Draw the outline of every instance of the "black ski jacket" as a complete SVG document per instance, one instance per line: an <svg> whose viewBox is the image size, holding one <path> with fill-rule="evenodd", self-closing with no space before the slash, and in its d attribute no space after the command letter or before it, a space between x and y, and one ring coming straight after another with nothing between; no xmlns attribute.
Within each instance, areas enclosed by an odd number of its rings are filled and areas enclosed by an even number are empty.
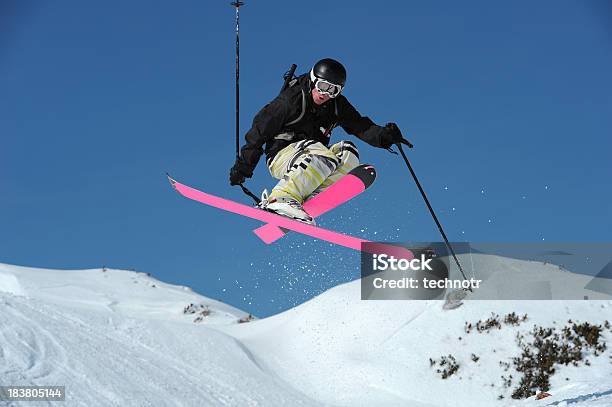
<svg viewBox="0 0 612 407"><path fill-rule="evenodd" d="M342 94L321 105L316 105L312 99L311 92L311 82L307 73L297 78L292 84L258 112L253 121L252 127L245 135L246 144L242 147L240 155L244 170L251 176L265 148L267 164L271 162L274 157L281 149L294 142L305 139L318 141L328 147L332 127L339 125L348 133L356 136L372 146L388 148L383 138L384 128L377 125L367 117L362 116Z"/></svg>

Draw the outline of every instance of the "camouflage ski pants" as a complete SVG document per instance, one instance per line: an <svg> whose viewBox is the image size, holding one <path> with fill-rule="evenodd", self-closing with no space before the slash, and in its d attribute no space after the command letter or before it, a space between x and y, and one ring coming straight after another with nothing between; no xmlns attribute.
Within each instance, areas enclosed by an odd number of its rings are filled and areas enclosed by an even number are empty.
<svg viewBox="0 0 612 407"><path fill-rule="evenodd" d="M270 193L269 198L290 197L302 203L325 189L354 168L359 165L359 155L356 147L351 141L341 141L331 146L327 147L321 143L313 140L303 140L291 144L278 152L268 167L271 175L280 180Z"/></svg>

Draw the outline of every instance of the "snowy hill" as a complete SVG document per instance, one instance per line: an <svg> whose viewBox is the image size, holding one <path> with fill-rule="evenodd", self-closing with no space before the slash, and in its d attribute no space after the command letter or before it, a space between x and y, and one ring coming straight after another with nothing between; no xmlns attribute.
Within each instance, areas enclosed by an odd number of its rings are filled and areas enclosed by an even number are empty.
<svg viewBox="0 0 612 407"><path fill-rule="evenodd" d="M612 406L612 351L596 352L585 346L582 352L589 363L556 367L550 379L550 398L514 400L510 397L520 375L510 362L521 353L516 336L521 333L527 342L534 325L556 328L560 333L569 320L602 325L599 341L612 340L612 331L605 327L605 319L612 320L612 300L584 301L469 301L454 311L443 311L439 301L361 301L359 281L340 285L295 308L272 317L241 324L236 323L248 313L199 295L187 288L163 283L143 273L103 269L71 271L35 269L0 264L0 385L66 385L68 406L114 406L291 405L516 406L548 405L589 407ZM555 272L538 264L482 255L478 260L490 265L525 271L537 267L538 274ZM446 379L441 379L441 361L450 354L459 368ZM503 322L504 316L514 313L528 318L512 324ZM466 325L488 320L502 323L490 323L481 332ZM513 374L512 384L504 386L504 379ZM570 273L556 273L563 278ZM31 405L25 402L10 405Z"/></svg>
<svg viewBox="0 0 612 407"><path fill-rule="evenodd" d="M233 324L246 313L194 293L187 288L164 284L142 273L116 270L90 270L68 271L33 269L4 265L0 265L0 385L66 385L66 406L135 406L268 405L270 400L277 400L275 404L284 406L289 399L292 404L309 404L309 400L278 380L262 372L242 344L211 327L217 324ZM184 308L191 304L209 304L210 314L199 324L194 323L194 314L183 314Z"/></svg>

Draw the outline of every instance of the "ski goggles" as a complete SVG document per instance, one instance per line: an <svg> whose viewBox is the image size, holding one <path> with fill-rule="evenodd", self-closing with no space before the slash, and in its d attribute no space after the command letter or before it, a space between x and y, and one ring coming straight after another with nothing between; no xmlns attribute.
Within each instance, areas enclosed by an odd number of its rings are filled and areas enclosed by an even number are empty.
<svg viewBox="0 0 612 407"><path fill-rule="evenodd" d="M338 96L342 90L342 86L331 83L322 79L317 79L314 84L316 89L319 93L328 95L330 98L334 98Z"/></svg>
<svg viewBox="0 0 612 407"><path fill-rule="evenodd" d="M315 88L319 93L328 95L330 98L334 98L338 96L341 92L343 88L342 86L335 84L320 78L315 77L311 72L311 79L313 83Z"/></svg>

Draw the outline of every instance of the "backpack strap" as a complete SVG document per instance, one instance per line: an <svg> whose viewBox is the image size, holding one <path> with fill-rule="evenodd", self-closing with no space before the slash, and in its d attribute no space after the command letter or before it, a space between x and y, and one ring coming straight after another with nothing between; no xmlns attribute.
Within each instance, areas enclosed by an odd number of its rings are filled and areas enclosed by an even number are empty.
<svg viewBox="0 0 612 407"><path fill-rule="evenodd" d="M300 115L294 120L291 121L287 123L285 123L283 127L286 127L297 123L304 117L306 110L306 96L304 91L303 89L301 90L302 96L302 106ZM294 79L295 82L298 79Z"/></svg>

